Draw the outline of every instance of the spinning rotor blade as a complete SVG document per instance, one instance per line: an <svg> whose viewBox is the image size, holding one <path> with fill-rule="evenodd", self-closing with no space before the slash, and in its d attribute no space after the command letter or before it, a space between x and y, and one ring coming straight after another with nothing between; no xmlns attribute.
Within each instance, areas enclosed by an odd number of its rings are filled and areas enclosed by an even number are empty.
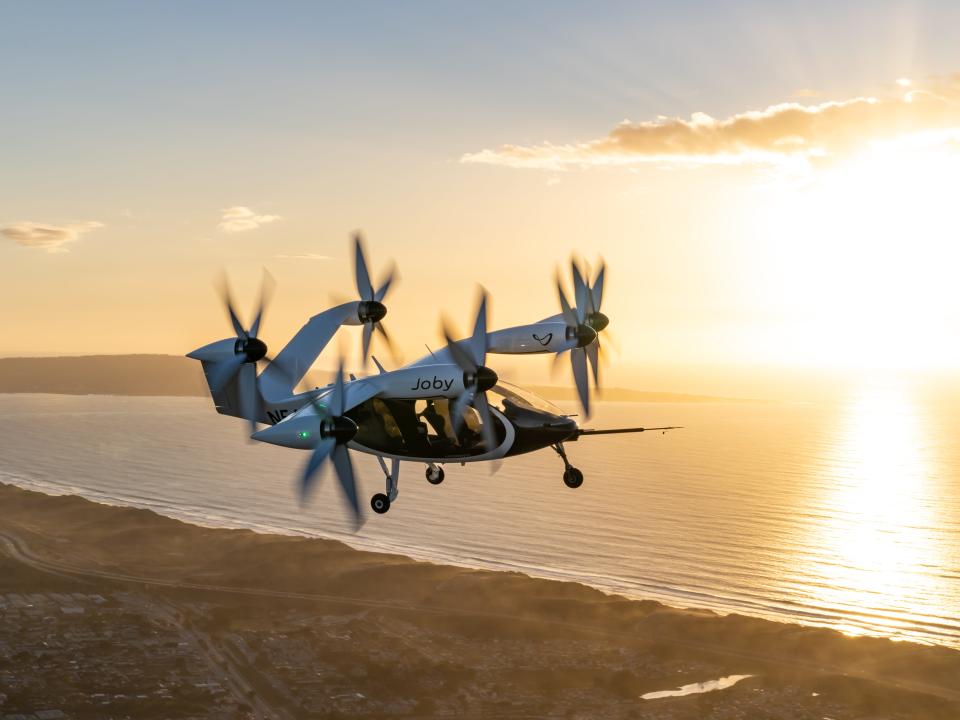
<svg viewBox="0 0 960 720"><path fill-rule="evenodd" d="M340 486L351 510L355 526L359 527L361 515L354 473L349 451L345 445L335 445L331 457Z"/></svg>
<svg viewBox="0 0 960 720"><path fill-rule="evenodd" d="M219 291L223 302L227 311L233 330L237 337L246 337L247 333L243 327L235 309L226 274L224 273L221 278L219 284Z"/></svg>
<svg viewBox="0 0 960 720"><path fill-rule="evenodd" d="M253 323L249 332L249 336L254 338L258 337L262 319L266 308L272 295L275 284L273 277L264 269L261 287L261 294L259 306Z"/></svg>
<svg viewBox="0 0 960 720"><path fill-rule="evenodd" d="M559 275L557 272L556 281L563 319L568 326L574 328L579 324L578 317L571 307L564 292Z"/></svg>
<svg viewBox="0 0 960 720"><path fill-rule="evenodd" d="M359 233L354 235L355 249L355 277L358 293L362 301L370 301L374 300L374 292L370 278L365 257L362 238Z"/></svg>
<svg viewBox="0 0 960 720"><path fill-rule="evenodd" d="M398 273L395 266L392 266L387 277L382 284L380 288L375 291L373 299L381 303L388 292Z"/></svg>
<svg viewBox="0 0 960 720"><path fill-rule="evenodd" d="M487 293L483 292L475 321L474 330L470 342L470 349L474 362L478 367L484 365L488 346L486 330L487 324Z"/></svg>
<svg viewBox="0 0 960 720"><path fill-rule="evenodd" d="M605 263L601 263L601 265L590 292L593 308L593 312L599 312L601 308L603 293L605 274Z"/></svg>
<svg viewBox="0 0 960 720"><path fill-rule="evenodd" d="M386 330L382 323L377 322L374 329L380 333L386 343L392 357L396 360L398 356L392 339Z"/></svg>
<svg viewBox="0 0 960 720"><path fill-rule="evenodd" d="M486 293L482 288L472 335L468 340L454 341L448 328L444 324L442 329L452 358L464 374L464 390L451 406L450 411L455 432L459 433L465 422L466 407L473 407L480 416L482 439L487 450L492 452L497 446L497 442L493 418L485 392L496 385L498 378L495 372L485 366L488 344L486 329L487 325L488 302Z"/></svg>
<svg viewBox="0 0 960 720"><path fill-rule="evenodd" d="M328 459L331 461L340 486L351 512L355 530L362 524L362 517L358 499L355 476L347 445L357 433L357 425L344 415L346 404L346 391L343 370L343 362L341 358L333 389L328 397L326 406L314 400L313 407L317 415L319 426L318 438L310 458L303 471L300 483L301 502L305 501L318 471Z"/></svg>
<svg viewBox="0 0 960 720"><path fill-rule="evenodd" d="M576 339L576 346L568 350L557 353L554 360L554 370L560 361L560 356L565 352L569 352L571 365L578 396L584 415L589 416L590 408L589 394L590 392L587 365L588 361L588 349L596 346L597 339L596 332L587 322L587 311L590 300L589 290L575 261L571 261L577 309L572 309L566 296L558 273L556 279L558 294L563 318L568 328L568 339ZM598 377L595 358L591 353L591 364L594 368L594 377Z"/></svg>
<svg viewBox="0 0 960 720"><path fill-rule="evenodd" d="M574 285L574 294L576 305L576 316L579 323L583 323L586 319L590 294L589 289L577 265L576 261L571 261Z"/></svg>
<svg viewBox="0 0 960 720"><path fill-rule="evenodd" d="M245 364L240 367L237 387L241 416L249 422L251 427L251 434L257 431L257 424L256 419L258 415L259 395L257 391L256 376L256 364Z"/></svg>
<svg viewBox="0 0 960 720"><path fill-rule="evenodd" d="M326 439L321 439L315 446L301 477L300 486L300 490L301 502L305 502L310 490L317 472L327 458L331 453L336 444L335 439L330 438Z"/></svg>
<svg viewBox="0 0 960 720"><path fill-rule="evenodd" d="M491 451L497 447L496 438L493 428L493 421L485 391L476 395L473 405L480 415L481 419L481 432L486 450Z"/></svg>
<svg viewBox="0 0 960 720"><path fill-rule="evenodd" d="M227 309L231 323L235 332L238 337L247 337L248 333L244 330L233 306L230 296L228 295L225 299Z"/></svg>
<svg viewBox="0 0 960 720"><path fill-rule="evenodd" d="M374 290L366 259L361 236L357 233L354 237L355 249L355 279L360 301L358 312L360 322L364 327L362 339L362 360L365 365L369 354L373 335L375 330L380 330L387 342L392 355L396 357L395 349L380 321L386 316L387 310L383 302L389 290L399 276L395 266L391 266L386 278L378 289Z"/></svg>
<svg viewBox="0 0 960 720"><path fill-rule="evenodd" d="M462 429L465 422L465 411L468 406L473 406L477 395L476 390L472 388L468 388L459 396L450 409L454 432L458 434Z"/></svg>
<svg viewBox="0 0 960 720"><path fill-rule="evenodd" d="M584 348L587 356L594 380L595 386L599 386L599 366L600 358L599 358L601 347L598 340Z"/></svg>
<svg viewBox="0 0 960 720"><path fill-rule="evenodd" d="M365 364L367 357L368 359L374 328L380 323L364 323L362 334L362 358Z"/></svg>
<svg viewBox="0 0 960 720"><path fill-rule="evenodd" d="M241 354L235 354L234 356L217 364L210 372L208 378L211 392L216 393L223 389L235 376L246 361L245 355Z"/></svg>
<svg viewBox="0 0 960 720"><path fill-rule="evenodd" d="M470 353L464 349L460 341L453 340L447 327L444 325L443 330L443 334L455 363L466 372L470 372L475 373L478 367Z"/></svg>
<svg viewBox="0 0 960 720"><path fill-rule="evenodd" d="M577 391L585 416L589 417L590 411L590 397L589 382L587 372L587 355L584 348L576 348L571 351L571 364Z"/></svg>
<svg viewBox="0 0 960 720"><path fill-rule="evenodd" d="M570 352L569 350L564 350L554 354L552 359L550 368L551 376L555 377L560 370L564 362L566 354Z"/></svg>
<svg viewBox="0 0 960 720"><path fill-rule="evenodd" d="M590 385L589 376L592 375L594 387L599 387L600 365L605 356L599 337L600 332L606 330L609 320L600 310L605 286L606 266L602 260L591 285L592 274L588 263L581 263L574 258L570 263L576 307L571 309L558 274L557 279L558 294L563 318L568 327L568 339L577 339L576 347L571 350L570 360L577 392L584 414L589 417L590 409Z"/></svg>
<svg viewBox="0 0 960 720"><path fill-rule="evenodd" d="M335 380L334 389L331 398L331 412L336 416L342 416L344 412L345 404L344 362L341 358Z"/></svg>
<svg viewBox="0 0 960 720"><path fill-rule="evenodd" d="M218 393L235 380L239 415L247 420L251 424L252 432L256 432L256 425L260 407L260 398L257 382L256 364L267 357L267 346L258 337L264 315L274 285L272 277L264 270L261 288L261 296L250 330L245 329L236 311L226 275L224 274L220 282L220 293L236 337L233 355L215 364L207 373L211 392Z"/></svg>

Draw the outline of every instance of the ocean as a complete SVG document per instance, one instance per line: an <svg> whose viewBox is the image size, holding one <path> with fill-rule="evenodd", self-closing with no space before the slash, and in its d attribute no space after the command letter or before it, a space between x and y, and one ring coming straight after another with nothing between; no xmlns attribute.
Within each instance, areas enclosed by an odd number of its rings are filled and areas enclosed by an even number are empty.
<svg viewBox="0 0 960 720"><path fill-rule="evenodd" d="M364 528L352 535L333 477L325 477L306 508L298 503L294 484L306 454L247 441L241 421L216 415L208 398L0 395L0 481L50 493L75 493L100 502L140 507L197 524L336 538L358 548L398 553L421 559L582 582L604 590L685 607L694 607L960 648L960 408L899 383L858 384L835 401L806 404L753 402L681 403L600 403L589 427L683 425L685 429L662 434L595 436L568 445L569 459L585 473L584 486L573 491L562 484L562 461L550 450L507 460L494 476L485 465L446 465L446 482L436 487L425 482L423 465L403 463L399 496L386 516L367 513ZM371 493L383 491L383 476L374 458L354 453L365 505Z"/></svg>

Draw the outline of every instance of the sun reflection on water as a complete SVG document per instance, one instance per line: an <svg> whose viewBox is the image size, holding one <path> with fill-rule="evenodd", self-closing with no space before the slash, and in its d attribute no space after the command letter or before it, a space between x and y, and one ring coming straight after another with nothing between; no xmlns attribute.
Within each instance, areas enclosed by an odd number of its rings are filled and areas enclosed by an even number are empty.
<svg viewBox="0 0 960 720"><path fill-rule="evenodd" d="M943 566L933 530L937 521L933 477L936 467L928 437L927 416L906 385L897 381L872 382L861 388L842 413L838 435L821 473L825 488L818 539L819 565L815 570L824 582L816 587L817 600L828 607L843 608L851 621L841 624L842 630L854 634L877 631L896 636L903 627L904 618L915 613L943 610L930 606L942 592L938 577L926 569Z"/></svg>

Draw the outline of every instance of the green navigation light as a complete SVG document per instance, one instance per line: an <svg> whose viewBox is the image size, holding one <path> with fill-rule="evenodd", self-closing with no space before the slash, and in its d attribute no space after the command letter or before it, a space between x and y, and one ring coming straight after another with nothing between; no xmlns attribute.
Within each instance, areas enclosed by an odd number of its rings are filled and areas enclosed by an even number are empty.
<svg viewBox="0 0 960 720"><path fill-rule="evenodd" d="M312 434L308 431L299 431L298 435L300 439L309 439L311 435Z"/></svg>

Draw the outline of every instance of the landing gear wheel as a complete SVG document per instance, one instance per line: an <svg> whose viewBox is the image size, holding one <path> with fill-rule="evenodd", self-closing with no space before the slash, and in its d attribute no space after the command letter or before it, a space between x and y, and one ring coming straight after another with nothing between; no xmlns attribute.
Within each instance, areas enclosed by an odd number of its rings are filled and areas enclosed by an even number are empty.
<svg viewBox="0 0 960 720"><path fill-rule="evenodd" d="M434 485L438 485L443 482L445 475L443 468L437 467L428 467L426 470L425 475L428 482Z"/></svg>
<svg viewBox="0 0 960 720"><path fill-rule="evenodd" d="M379 514L385 514L390 508L390 499L386 494L378 493L371 498L371 506L374 511Z"/></svg>
<svg viewBox="0 0 960 720"><path fill-rule="evenodd" d="M563 480L567 487L574 489L579 488L583 483L583 473L577 468L571 466L564 471Z"/></svg>

